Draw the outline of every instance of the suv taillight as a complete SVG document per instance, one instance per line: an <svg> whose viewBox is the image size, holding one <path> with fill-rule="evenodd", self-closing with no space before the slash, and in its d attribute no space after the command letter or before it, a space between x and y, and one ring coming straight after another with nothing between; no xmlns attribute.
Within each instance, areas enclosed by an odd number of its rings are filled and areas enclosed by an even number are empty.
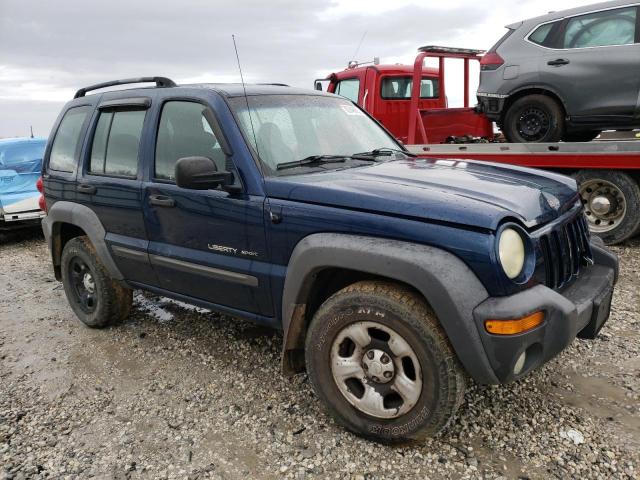
<svg viewBox="0 0 640 480"><path fill-rule="evenodd" d="M480 63L482 71L488 71L495 70L505 63L503 58L495 52L489 52L483 56Z"/></svg>
<svg viewBox="0 0 640 480"><path fill-rule="evenodd" d="M38 201L39 207L39 208L45 212L47 212L47 208L45 199L44 194L44 188L43 181L42 177L39 177L36 183L36 187L37 189L40 193L41 194Z"/></svg>

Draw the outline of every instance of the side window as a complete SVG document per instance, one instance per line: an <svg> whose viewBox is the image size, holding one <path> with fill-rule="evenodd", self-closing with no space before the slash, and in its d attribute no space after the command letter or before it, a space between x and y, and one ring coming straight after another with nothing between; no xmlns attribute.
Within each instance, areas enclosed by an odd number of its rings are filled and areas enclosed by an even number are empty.
<svg viewBox="0 0 640 480"><path fill-rule="evenodd" d="M138 155L140 141L146 110L117 110L115 111L102 111L99 118L93 140L89 169L90 173L106 175L133 177L137 176L138 166Z"/></svg>
<svg viewBox="0 0 640 480"><path fill-rule="evenodd" d="M631 44L635 42L637 7L630 7L593 13L572 18L568 22L564 36L563 48L581 48Z"/></svg>
<svg viewBox="0 0 640 480"><path fill-rule="evenodd" d="M352 101L357 103L359 95L360 84L360 80L356 78L357 79L349 79L343 80L338 82L336 88L335 93L342 96L347 98Z"/></svg>
<svg viewBox="0 0 640 480"><path fill-rule="evenodd" d="M54 170L73 173L76 161L76 152L80 139L80 134L84 123L89 113L93 110L93 106L82 106L69 109L64 115L54 139L50 155L49 168Z"/></svg>
<svg viewBox="0 0 640 480"><path fill-rule="evenodd" d="M381 97L384 99L394 100L411 99L413 81L412 77L407 76L405 77L387 77L382 79L381 86ZM430 99L439 98L438 79L424 78L421 80L420 99Z"/></svg>
<svg viewBox="0 0 640 480"><path fill-rule="evenodd" d="M539 45L547 47L552 47L552 43L553 39L556 35L552 35L552 32L555 26L562 21L557 21L559 22L550 23L539 26L529 37L530 41Z"/></svg>
<svg viewBox="0 0 640 480"><path fill-rule="evenodd" d="M226 158L216 137L214 131L205 114L206 107L200 103L184 101L168 101L163 107L157 135L155 159L155 178L165 180L175 181L175 164L180 158L194 156L206 157L212 159L219 170L226 170Z"/></svg>

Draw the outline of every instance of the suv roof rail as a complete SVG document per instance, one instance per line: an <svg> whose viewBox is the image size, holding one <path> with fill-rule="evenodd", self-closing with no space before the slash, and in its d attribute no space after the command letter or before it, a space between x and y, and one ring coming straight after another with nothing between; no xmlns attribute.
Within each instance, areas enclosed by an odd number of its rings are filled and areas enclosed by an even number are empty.
<svg viewBox="0 0 640 480"><path fill-rule="evenodd" d="M272 86L276 86L289 87L289 85L288 84L280 83L259 83L258 85Z"/></svg>
<svg viewBox="0 0 640 480"><path fill-rule="evenodd" d="M157 77L141 77L116 80L101 83L82 88L75 93L74 98L84 97L87 92L112 86L140 83L155 83L157 87L173 87L177 86L175 82L169 78L156 76Z"/></svg>

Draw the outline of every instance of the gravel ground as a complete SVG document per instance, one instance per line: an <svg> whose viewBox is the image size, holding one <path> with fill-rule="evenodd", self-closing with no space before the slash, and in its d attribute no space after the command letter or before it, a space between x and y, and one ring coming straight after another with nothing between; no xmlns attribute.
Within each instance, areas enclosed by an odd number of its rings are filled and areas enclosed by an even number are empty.
<svg viewBox="0 0 640 480"><path fill-rule="evenodd" d="M640 295L640 239L614 249L620 255L622 268L611 319L596 341L578 341L551 363L523 380L506 386L486 387L470 386L465 403L453 424L440 436L421 445L391 448L365 441L337 427L325 413L311 390L306 374L287 379L279 373L281 334L173 301L136 292L134 312L125 324L102 331L86 329L72 314L61 287L53 278L46 246L37 234L11 238L0 247L0 478L206 478L229 479L262 478L509 478L638 478L640 470Z"/></svg>

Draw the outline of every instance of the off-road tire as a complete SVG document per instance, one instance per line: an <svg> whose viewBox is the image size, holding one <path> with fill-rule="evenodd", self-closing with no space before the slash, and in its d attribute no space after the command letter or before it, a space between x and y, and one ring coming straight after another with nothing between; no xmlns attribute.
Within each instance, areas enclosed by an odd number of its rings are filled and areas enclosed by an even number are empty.
<svg viewBox="0 0 640 480"><path fill-rule="evenodd" d="M66 296L72 309L78 318L87 326L93 328L101 328L121 322L128 316L132 305L132 290L124 287L111 278L96 253L94 246L86 236L81 236L69 240L64 247L61 259L62 280ZM81 307L70 278L70 263L74 258L78 258L87 265L94 280L96 301L95 309L90 313L85 312Z"/></svg>
<svg viewBox="0 0 640 480"><path fill-rule="evenodd" d="M349 430L368 439L384 443L416 442L437 434L450 422L463 400L467 377L434 313L422 297L410 289L391 282L377 281L363 281L351 285L337 292L323 303L312 319L306 338L306 360L307 370L316 394L324 403L333 418ZM343 329L352 324L363 321L376 322L394 330L410 345L419 361L422 374L422 390L416 404L408 412L395 418L385 419L377 418L364 413L348 402L338 388L331 372L331 350L333 342Z"/></svg>
<svg viewBox="0 0 640 480"><path fill-rule="evenodd" d="M534 94L536 95L528 95L518 99L510 105L504 116L503 126L502 130L508 142L513 143L547 143L560 141L563 137L565 129L563 108L553 99L545 95ZM541 138L534 140L525 138L518 130L517 123L520 116L529 109L539 110L545 113L549 118L549 127L547 132Z"/></svg>
<svg viewBox="0 0 640 480"><path fill-rule="evenodd" d="M592 182L596 180L602 180L614 185L621 192L624 197L626 205L626 212L619 225L607 232L591 232L597 235L608 245L614 245L622 242L640 232L640 184L638 180L630 175L624 172L613 170L580 170L573 176L578 183L579 187L584 204L584 187L588 182ZM586 214L588 212L588 205L585 205Z"/></svg>

